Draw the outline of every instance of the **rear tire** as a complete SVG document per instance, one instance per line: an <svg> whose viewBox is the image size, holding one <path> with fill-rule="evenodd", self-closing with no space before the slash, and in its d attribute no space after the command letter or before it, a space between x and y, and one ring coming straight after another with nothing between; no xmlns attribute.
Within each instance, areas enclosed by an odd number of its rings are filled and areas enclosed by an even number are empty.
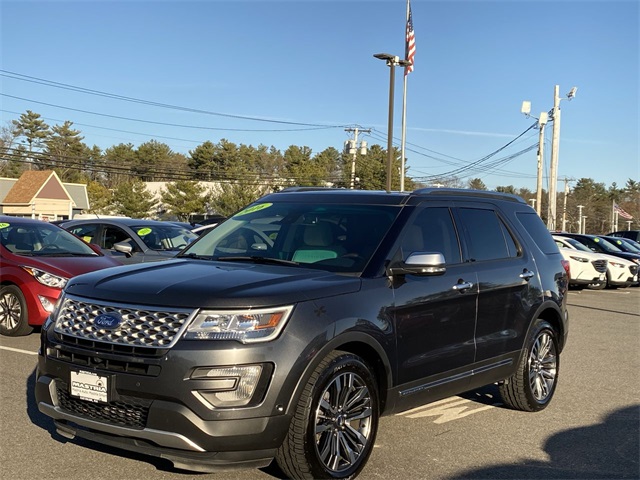
<svg viewBox="0 0 640 480"><path fill-rule="evenodd" d="M354 479L363 468L373 448L378 426L379 404L376 380L370 369L360 357L346 352L334 351L322 360L308 381L296 408L287 436L276 454L276 461L285 474L292 479Z"/></svg>
<svg viewBox="0 0 640 480"><path fill-rule="evenodd" d="M532 412L541 410L547 407L555 391L558 379L559 365L559 353L557 335L553 327L545 320L537 319L531 329L527 342L527 347L525 351L515 374L498 387L505 404L514 409Z"/></svg>
<svg viewBox="0 0 640 480"><path fill-rule="evenodd" d="M28 313L25 299L20 289L14 285L5 285L0 288L0 334L7 336L20 336L27 335L32 332L33 328L28 323Z"/></svg>

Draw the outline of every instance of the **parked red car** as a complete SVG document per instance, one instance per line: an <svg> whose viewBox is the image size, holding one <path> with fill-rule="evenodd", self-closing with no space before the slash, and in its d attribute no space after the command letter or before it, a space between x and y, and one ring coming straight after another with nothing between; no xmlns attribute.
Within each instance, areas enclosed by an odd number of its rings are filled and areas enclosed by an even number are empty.
<svg viewBox="0 0 640 480"><path fill-rule="evenodd" d="M35 326L42 325L53 308L69 278L80 274L113 266L122 265L118 261L95 250L88 244L58 226L41 221L16 217L0 216L0 334L10 336L28 335Z"/></svg>

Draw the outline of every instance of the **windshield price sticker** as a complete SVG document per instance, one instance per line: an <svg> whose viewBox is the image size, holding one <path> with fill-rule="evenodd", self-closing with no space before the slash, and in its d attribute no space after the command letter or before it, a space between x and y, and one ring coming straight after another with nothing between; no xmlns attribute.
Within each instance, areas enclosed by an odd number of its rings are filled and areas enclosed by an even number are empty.
<svg viewBox="0 0 640 480"><path fill-rule="evenodd" d="M70 394L83 400L106 403L108 402L108 377L104 376L100 376L95 373L83 371L70 371Z"/></svg>

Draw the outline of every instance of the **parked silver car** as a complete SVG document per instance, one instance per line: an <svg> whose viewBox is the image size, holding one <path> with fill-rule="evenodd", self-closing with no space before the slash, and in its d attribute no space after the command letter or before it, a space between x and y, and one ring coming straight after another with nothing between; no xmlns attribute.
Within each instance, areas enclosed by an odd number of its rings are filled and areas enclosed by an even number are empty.
<svg viewBox="0 0 640 480"><path fill-rule="evenodd" d="M124 264L160 261L174 257L177 253L198 237L198 235L183 227L172 222L166 222L126 218L108 218L77 220L73 220L61 223L60 226L88 242L98 245L105 254L112 256Z"/></svg>

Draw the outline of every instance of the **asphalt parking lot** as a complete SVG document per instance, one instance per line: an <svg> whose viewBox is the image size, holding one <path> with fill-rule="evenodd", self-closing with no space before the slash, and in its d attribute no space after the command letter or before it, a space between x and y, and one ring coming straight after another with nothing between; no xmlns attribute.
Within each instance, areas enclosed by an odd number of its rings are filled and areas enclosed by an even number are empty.
<svg viewBox="0 0 640 480"><path fill-rule="evenodd" d="M640 287L600 291L571 291L569 296L570 330L568 344L561 357L559 386L552 404L544 411L532 414L503 408L496 387L491 386L382 419L373 455L359 479L640 479ZM33 396L38 334L17 338L0 337L0 478L5 479L185 479L278 479L275 469L230 471L213 474L196 474L174 470L164 461L101 446L93 446L82 440L68 441L55 432L52 421L38 412Z"/></svg>

